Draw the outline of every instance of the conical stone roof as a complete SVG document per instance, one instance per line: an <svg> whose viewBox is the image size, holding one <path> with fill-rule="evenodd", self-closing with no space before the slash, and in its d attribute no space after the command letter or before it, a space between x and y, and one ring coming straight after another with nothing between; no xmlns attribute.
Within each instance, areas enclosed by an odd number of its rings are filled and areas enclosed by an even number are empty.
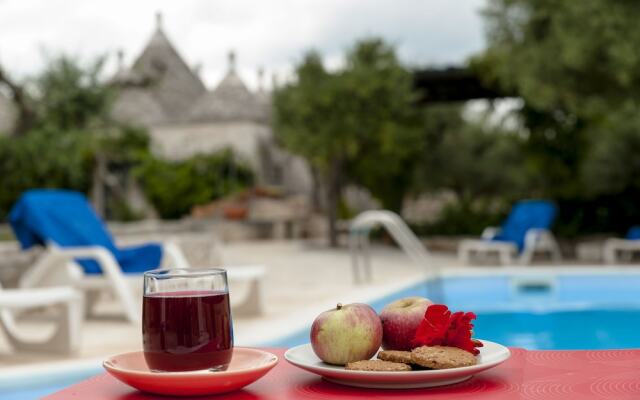
<svg viewBox="0 0 640 400"><path fill-rule="evenodd" d="M146 126L154 126L161 125L168 122L167 118L162 106L156 100L145 88L135 87L127 87L120 91L111 111L113 118L121 122L131 123Z"/></svg>
<svg viewBox="0 0 640 400"><path fill-rule="evenodd" d="M204 84L178 53L164 32L162 26L161 14L157 15L157 27L149 42L142 53L134 63L128 75L143 77L149 80L147 90L162 108L167 121L181 121L197 99L201 97L206 91Z"/></svg>
<svg viewBox="0 0 640 400"><path fill-rule="evenodd" d="M229 69L226 75L214 90L208 92L197 101L191 111L189 120L193 122L241 121L249 121L264 122L268 117L268 113L264 102L255 94L248 89L237 73L235 67L235 56L232 51L229 55Z"/></svg>

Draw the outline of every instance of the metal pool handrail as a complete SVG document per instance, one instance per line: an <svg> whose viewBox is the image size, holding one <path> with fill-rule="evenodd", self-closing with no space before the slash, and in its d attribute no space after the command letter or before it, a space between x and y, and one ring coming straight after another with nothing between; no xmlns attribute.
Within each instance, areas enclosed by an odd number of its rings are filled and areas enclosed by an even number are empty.
<svg viewBox="0 0 640 400"><path fill-rule="evenodd" d="M437 280L439 273L438 269L432 262L429 252L398 214L388 210L371 210L360 213L352 222L350 228L349 242L351 254L353 276L356 283L372 282L372 277L369 236L372 229L379 226L385 228L402 249L406 252L413 261L426 267L431 281Z"/></svg>

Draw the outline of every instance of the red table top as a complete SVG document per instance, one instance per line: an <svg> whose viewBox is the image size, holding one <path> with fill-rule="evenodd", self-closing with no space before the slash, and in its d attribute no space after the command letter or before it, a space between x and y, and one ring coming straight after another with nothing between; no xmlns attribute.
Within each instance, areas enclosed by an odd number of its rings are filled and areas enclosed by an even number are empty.
<svg viewBox="0 0 640 400"><path fill-rule="evenodd" d="M640 350L570 351L528 351L513 347L511 358L500 366L481 373L464 383L438 388L402 390L379 390L354 388L326 382L319 377L289 364L283 357L284 349L267 349L280 357L280 363L265 377L242 390L224 395L189 398L194 399L240 399L245 400L278 399L423 399L435 400L448 399L500 400L505 399L542 399L546 400L565 399L621 399L640 400ZM127 400L170 399L171 397L148 395L131 388L105 373L79 383L45 398L49 400L78 399L107 400Z"/></svg>

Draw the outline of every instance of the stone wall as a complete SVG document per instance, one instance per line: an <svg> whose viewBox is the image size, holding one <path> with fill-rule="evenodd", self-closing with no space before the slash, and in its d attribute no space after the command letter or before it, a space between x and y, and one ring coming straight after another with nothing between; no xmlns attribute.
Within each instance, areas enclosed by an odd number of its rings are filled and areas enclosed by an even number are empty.
<svg viewBox="0 0 640 400"><path fill-rule="evenodd" d="M203 154L215 152L226 148L230 148L254 168L260 167L259 152L259 141L271 138L271 131L268 126L251 122L221 122L213 124L206 123L198 124L190 124L155 127L151 129L152 148L156 154L171 160L181 160L197 154Z"/></svg>
<svg viewBox="0 0 640 400"><path fill-rule="evenodd" d="M155 127L150 130L153 152L159 156L172 160L181 160L197 154L208 154L228 148L232 149L236 155L250 166L255 173L259 184L275 184L284 188L290 193L302 193L310 195L312 186L312 179L306 161L279 148L275 145L271 129L268 125L252 122L232 122L196 123ZM265 151L268 152L269 163L265 159ZM272 179L274 175L280 175L276 182Z"/></svg>

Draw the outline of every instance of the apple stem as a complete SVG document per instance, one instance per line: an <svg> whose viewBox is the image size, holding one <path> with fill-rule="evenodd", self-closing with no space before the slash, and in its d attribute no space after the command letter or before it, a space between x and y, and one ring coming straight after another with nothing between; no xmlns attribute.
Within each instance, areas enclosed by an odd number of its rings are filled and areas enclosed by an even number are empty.
<svg viewBox="0 0 640 400"><path fill-rule="evenodd" d="M338 303L336 308L338 309L336 310L341 310L343 306L342 303Z"/></svg>

